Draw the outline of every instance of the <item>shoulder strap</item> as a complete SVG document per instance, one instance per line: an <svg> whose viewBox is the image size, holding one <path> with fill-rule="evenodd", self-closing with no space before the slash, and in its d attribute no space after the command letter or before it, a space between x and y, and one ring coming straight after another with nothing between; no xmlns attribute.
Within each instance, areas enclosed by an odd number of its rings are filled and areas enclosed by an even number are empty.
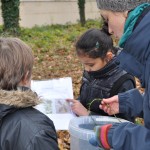
<svg viewBox="0 0 150 150"><path fill-rule="evenodd" d="M134 87L136 87L135 78L129 74L127 73L125 74L118 79L114 84L114 85L111 90L110 93L110 97L115 95L118 94L118 91L121 86L122 86L125 81L130 80L133 82Z"/></svg>

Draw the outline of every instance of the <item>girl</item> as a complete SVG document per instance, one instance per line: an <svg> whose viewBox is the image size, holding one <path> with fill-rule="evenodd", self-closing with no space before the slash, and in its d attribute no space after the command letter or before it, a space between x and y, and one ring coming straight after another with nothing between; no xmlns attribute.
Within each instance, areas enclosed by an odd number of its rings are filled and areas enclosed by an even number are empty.
<svg viewBox="0 0 150 150"><path fill-rule="evenodd" d="M79 100L74 100L68 99L68 101L72 103L71 107L73 112L79 116L84 116L96 114L101 115L107 115L103 110L99 109L100 100L94 100L97 99L107 98L116 94L126 91L135 87L134 78L121 69L119 67L114 56L115 56L117 52L117 48L114 48L112 38L103 31L98 29L91 29L87 31L79 38L79 39L76 44L76 49L77 55L81 63L83 64L84 68L82 84L80 90L80 95L78 99ZM120 114L119 118L120 117L124 117ZM90 104L90 109L89 107Z"/></svg>

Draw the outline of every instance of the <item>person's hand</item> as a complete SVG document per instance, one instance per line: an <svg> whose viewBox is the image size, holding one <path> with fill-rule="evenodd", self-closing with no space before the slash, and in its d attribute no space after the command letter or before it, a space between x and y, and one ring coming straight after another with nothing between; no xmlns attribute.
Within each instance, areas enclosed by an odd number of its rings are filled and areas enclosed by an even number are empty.
<svg viewBox="0 0 150 150"><path fill-rule="evenodd" d="M109 144L107 136L109 135L107 135L109 130L112 126L112 124L108 124L106 125L100 126L96 126L94 129L95 133L95 137L91 137L93 138L89 139L89 143L94 146L105 149L109 150L111 148Z"/></svg>
<svg viewBox="0 0 150 150"><path fill-rule="evenodd" d="M99 104L99 108L103 110L110 115L118 114L119 112L119 104L118 95L116 95L110 98L104 99L103 99L100 105Z"/></svg>
<svg viewBox="0 0 150 150"><path fill-rule="evenodd" d="M89 115L89 111L77 100L71 99L67 99L67 101L71 103L71 108L74 113L80 116L88 116Z"/></svg>

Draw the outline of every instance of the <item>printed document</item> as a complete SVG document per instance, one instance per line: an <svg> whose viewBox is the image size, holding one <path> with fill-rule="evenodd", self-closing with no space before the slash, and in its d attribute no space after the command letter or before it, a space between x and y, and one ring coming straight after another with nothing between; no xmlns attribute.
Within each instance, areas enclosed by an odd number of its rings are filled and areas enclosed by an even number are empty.
<svg viewBox="0 0 150 150"><path fill-rule="evenodd" d="M71 110L70 105L66 100L68 98L72 98L73 100L73 94L72 81L71 77L65 77L67 78L62 78L47 80L40 81L36 80L32 80L31 85L31 89L37 93L40 98L43 102L35 107L37 109L47 115L54 123L56 130L68 130L69 123L71 119L75 117L75 113L74 115Z"/></svg>

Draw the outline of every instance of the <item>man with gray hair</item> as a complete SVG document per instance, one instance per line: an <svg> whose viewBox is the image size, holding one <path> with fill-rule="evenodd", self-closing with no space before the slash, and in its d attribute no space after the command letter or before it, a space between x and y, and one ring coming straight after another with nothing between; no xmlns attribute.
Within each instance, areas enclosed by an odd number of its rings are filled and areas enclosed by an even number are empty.
<svg viewBox="0 0 150 150"><path fill-rule="evenodd" d="M57 136L53 122L48 117L32 107L40 103L40 101L36 93L32 92L30 88L34 57L33 56L31 48L22 41L17 38L0 38L0 97L0 150L59 150L57 139Z"/></svg>

